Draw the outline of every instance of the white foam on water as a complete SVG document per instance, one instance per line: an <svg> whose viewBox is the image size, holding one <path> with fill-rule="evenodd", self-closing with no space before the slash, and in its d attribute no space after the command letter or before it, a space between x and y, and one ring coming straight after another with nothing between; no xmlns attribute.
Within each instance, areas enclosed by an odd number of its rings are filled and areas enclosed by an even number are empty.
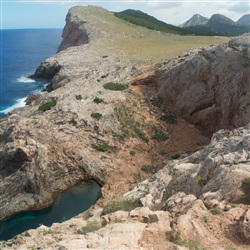
<svg viewBox="0 0 250 250"><path fill-rule="evenodd" d="M35 82L35 80L28 78L24 76L21 77L16 80L18 82L27 83L31 83Z"/></svg>
<svg viewBox="0 0 250 250"><path fill-rule="evenodd" d="M23 97L25 98L18 99L15 104L9 107L4 110L0 111L2 113L6 114L13 110L13 109L23 107L25 106L25 101L27 97Z"/></svg>

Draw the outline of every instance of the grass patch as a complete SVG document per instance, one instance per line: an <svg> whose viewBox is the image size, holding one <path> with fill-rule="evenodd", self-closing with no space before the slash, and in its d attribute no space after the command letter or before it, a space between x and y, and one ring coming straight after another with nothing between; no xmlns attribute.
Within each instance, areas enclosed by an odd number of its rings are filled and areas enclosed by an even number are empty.
<svg viewBox="0 0 250 250"><path fill-rule="evenodd" d="M165 141L170 138L162 132L160 131L156 131L156 132L152 138L153 139L157 140L158 141Z"/></svg>
<svg viewBox="0 0 250 250"><path fill-rule="evenodd" d="M102 86L105 88L105 89L115 91L122 91L127 89L128 87L127 85L121 84L110 82L106 83Z"/></svg>
<svg viewBox="0 0 250 250"><path fill-rule="evenodd" d="M82 100L82 96L79 94L80 95L75 95L76 100Z"/></svg>
<svg viewBox="0 0 250 250"><path fill-rule="evenodd" d="M91 117L94 119L99 120L102 118L102 114L98 113L91 113Z"/></svg>
<svg viewBox="0 0 250 250"><path fill-rule="evenodd" d="M49 110L53 107L56 106L57 102L55 101L50 101L52 102L48 102L40 106L39 106L38 110L40 111L44 111L42 112Z"/></svg>
<svg viewBox="0 0 250 250"><path fill-rule="evenodd" d="M97 104L104 103L105 103L105 100L103 98L95 97L93 100L93 102Z"/></svg>
<svg viewBox="0 0 250 250"><path fill-rule="evenodd" d="M210 211L213 215L217 215L222 213L222 211L220 209L216 208L212 209Z"/></svg>
<svg viewBox="0 0 250 250"><path fill-rule="evenodd" d="M95 144L91 145L92 148L98 151L109 153L115 153L115 149L114 148L107 145L106 144L102 145L93 145Z"/></svg>
<svg viewBox="0 0 250 250"><path fill-rule="evenodd" d="M143 126L144 128L146 126L144 121L145 120L141 119L141 122L136 121L134 117L135 112L131 107L121 106L122 107L117 107L114 109L116 117L122 126L123 128L123 137L127 138L128 137L135 137L139 138L147 143L149 142L149 139L143 130Z"/></svg>
<svg viewBox="0 0 250 250"><path fill-rule="evenodd" d="M100 229L101 227L102 229L102 224L100 222L96 221L87 221L86 227L85 225L82 229L82 233L85 234L86 234L90 232L94 232Z"/></svg>
<svg viewBox="0 0 250 250"><path fill-rule="evenodd" d="M105 205L101 214L101 216L112 213L118 211L125 211L129 212L136 208L137 207L141 207L141 203L138 201L136 201L124 198L118 198L120 199L116 199L109 202Z"/></svg>
<svg viewBox="0 0 250 250"><path fill-rule="evenodd" d="M200 244L196 241L191 240L189 241L182 240L179 233L178 232L175 238L172 242L177 245L184 246L188 248L190 250L205 250L204 248L200 248L198 245Z"/></svg>

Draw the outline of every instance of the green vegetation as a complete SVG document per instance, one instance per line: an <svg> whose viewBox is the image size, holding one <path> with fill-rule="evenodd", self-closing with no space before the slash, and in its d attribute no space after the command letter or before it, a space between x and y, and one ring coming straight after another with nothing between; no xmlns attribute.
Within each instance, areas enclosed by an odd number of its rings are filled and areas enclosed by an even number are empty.
<svg viewBox="0 0 250 250"><path fill-rule="evenodd" d="M105 144L101 145L96 145L92 144L91 147L96 150L99 151L109 153L115 153L115 148L109 146Z"/></svg>
<svg viewBox="0 0 250 250"><path fill-rule="evenodd" d="M48 102L40 106L39 106L38 110L40 111L44 111L42 112L49 110L53 107L56 106L57 102L55 101L50 101L52 102Z"/></svg>
<svg viewBox="0 0 250 250"><path fill-rule="evenodd" d="M198 184L201 186L205 186L207 182L206 181L203 177L199 176L198 175L197 180Z"/></svg>
<svg viewBox="0 0 250 250"><path fill-rule="evenodd" d="M182 240L179 233L178 232L175 238L172 242L177 245L184 246L188 248L190 250L204 250L203 248L199 248L199 246L197 245L199 245L197 241L191 241L193 240L188 241Z"/></svg>
<svg viewBox="0 0 250 250"><path fill-rule="evenodd" d="M102 114L98 113L91 113L91 116L93 119L100 120L102 116Z"/></svg>
<svg viewBox="0 0 250 250"><path fill-rule="evenodd" d="M100 229L101 227L102 229L102 224L99 222L95 220L93 221L87 221L86 227L85 225L82 229L82 233L85 234L89 233L90 232L94 232Z"/></svg>
<svg viewBox="0 0 250 250"><path fill-rule="evenodd" d="M242 203L250 205L250 178L246 178L244 179L243 180L241 186L241 190L242 190L244 194L242 198L240 200Z"/></svg>
<svg viewBox="0 0 250 250"><path fill-rule="evenodd" d="M180 158L180 154L173 154L172 156L171 154L171 159L176 159Z"/></svg>
<svg viewBox="0 0 250 250"><path fill-rule="evenodd" d="M210 210L213 215L217 215L222 213L222 211L221 210L217 208L214 208Z"/></svg>
<svg viewBox="0 0 250 250"><path fill-rule="evenodd" d="M122 107L117 107L114 109L116 117L121 124L123 128L124 133L123 136L126 137L132 136L133 137L137 137L146 142L147 143L150 141L142 129L145 128L145 124L142 119L143 124L142 124L134 119L135 110L134 112L131 107L121 106Z"/></svg>
<svg viewBox="0 0 250 250"><path fill-rule="evenodd" d="M156 131L155 135L151 138L159 141L165 141L170 138L162 132L160 131Z"/></svg>
<svg viewBox="0 0 250 250"><path fill-rule="evenodd" d="M127 85L121 84L110 82L106 83L102 86L106 89L116 91L122 91L127 89L128 88Z"/></svg>
<svg viewBox="0 0 250 250"><path fill-rule="evenodd" d="M137 207L140 207L141 205L142 204L138 201L136 201L128 199L123 198L120 198L113 200L107 203L103 210L101 214L102 216L108 214L118 211L125 211L129 212Z"/></svg>
<svg viewBox="0 0 250 250"><path fill-rule="evenodd" d="M104 103L105 103L105 100L102 98L95 97L93 101L93 102L97 104Z"/></svg>
<svg viewBox="0 0 250 250"><path fill-rule="evenodd" d="M181 34L185 34L189 33L181 28L180 28L173 25L167 24L141 11L140 11L129 9L126 10L121 12L114 13L115 16L122 19L127 21L136 25L139 25L145 27L149 29L160 31L168 33Z"/></svg>
<svg viewBox="0 0 250 250"><path fill-rule="evenodd" d="M141 170L145 172L146 173L154 174L158 171L157 170L154 166L150 165L146 165L142 166Z"/></svg>
<svg viewBox="0 0 250 250"><path fill-rule="evenodd" d="M82 96L79 94L80 95L75 95L76 100L82 100Z"/></svg>
<svg viewBox="0 0 250 250"><path fill-rule="evenodd" d="M141 173L135 173L134 175L134 179L135 183L139 183L142 182L142 178Z"/></svg>
<svg viewBox="0 0 250 250"><path fill-rule="evenodd" d="M205 223L209 222L209 218L207 216L203 216L203 220Z"/></svg>
<svg viewBox="0 0 250 250"><path fill-rule="evenodd" d="M176 118L174 113L172 112L167 112L166 114L165 112L165 116L164 114L160 119L170 124L175 124L176 122Z"/></svg>
<svg viewBox="0 0 250 250"><path fill-rule="evenodd" d="M131 149L130 154L131 156L135 156L136 154L136 152L132 150Z"/></svg>

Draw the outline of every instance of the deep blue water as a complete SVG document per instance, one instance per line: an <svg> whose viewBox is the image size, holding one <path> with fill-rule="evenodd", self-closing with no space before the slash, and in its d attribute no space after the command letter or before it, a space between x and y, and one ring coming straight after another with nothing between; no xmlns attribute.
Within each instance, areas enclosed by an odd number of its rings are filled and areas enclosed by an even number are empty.
<svg viewBox="0 0 250 250"><path fill-rule="evenodd" d="M0 39L1 43L1 55L0 96L0 117L2 116L12 109L16 107L24 106L24 101L27 96L42 90L47 83L40 81L35 81L25 77L34 73L36 69L43 60L55 54L60 43L62 30L60 29L21 29L17 30L1 30L1 35Z"/></svg>
<svg viewBox="0 0 250 250"><path fill-rule="evenodd" d="M51 226L55 222L61 222L74 216L88 209L92 205L94 204L99 197L100 193L100 187L96 183L92 182L87 182L74 187L60 195L57 200L53 205L48 208L38 211L31 211L25 212L18 214L7 220L0 222L0 240L7 240L29 229L33 229L37 227L42 224L47 226Z"/></svg>

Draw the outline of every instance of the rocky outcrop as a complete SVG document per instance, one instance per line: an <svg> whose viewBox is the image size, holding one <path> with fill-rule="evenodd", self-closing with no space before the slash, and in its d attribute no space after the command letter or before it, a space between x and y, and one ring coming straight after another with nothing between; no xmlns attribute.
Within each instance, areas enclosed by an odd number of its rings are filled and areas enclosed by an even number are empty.
<svg viewBox="0 0 250 250"><path fill-rule="evenodd" d="M191 194L198 198L202 199L208 208L216 207L223 200L225 204L229 202L238 201L242 182L246 178L250 178L250 156L249 152L250 146L250 124L245 127L233 131L223 130L216 132L211 140L211 143L203 149L181 160L171 161L161 170L150 179L139 184L137 188L125 194L124 197L132 199L141 200L142 204L151 208L162 203L164 197L169 197L174 193L182 191L186 194ZM165 209L169 210L169 202L166 202Z"/></svg>
<svg viewBox="0 0 250 250"><path fill-rule="evenodd" d="M61 43L58 49L58 53L59 52L72 46L77 46L89 43L89 38L88 33L84 25L86 22L82 20L80 15L79 14L77 7L75 7L70 9L67 15L66 20L66 24L63 30L62 37L63 38Z"/></svg>
<svg viewBox="0 0 250 250"><path fill-rule="evenodd" d="M87 44L69 47L43 62L37 71L37 77L51 79L51 92L28 98L28 107L16 109L0 121L0 220L15 213L32 209L40 209L52 203L55 195L81 181L90 179L94 180L102 186L103 199L93 208L77 217L63 223L56 223L50 228L43 226L20 235L9 241L0 243L0 249L24 249L28 248L51 249L74 249L78 247L94 249L186 249L190 240L197 241L197 247L220 249L225 246L246 249L249 238L248 212L249 206L242 204L231 205L231 202L240 202L243 195L241 188L242 179L249 177L249 134L248 115L249 87L246 83L249 65L247 36L240 37L224 45L190 51L179 58L164 64L150 65L159 60L158 56L152 59L149 44L168 37L148 30L125 24L123 20L116 20L112 14L100 7L73 7L65 30L66 34L74 31L74 22L84 26L90 39ZM136 200L143 206L129 211L117 211L103 215L106 202L120 195L122 199ZM213 136L210 144L192 155L190 151L196 150L208 143L208 139L194 126L198 125L211 132L221 128L246 126L233 131L221 130ZM125 84L124 91L115 91L105 87L108 82ZM151 36L140 48L146 47L145 54L134 50L134 43L139 39L140 43ZM224 214L213 215L209 210L217 208ZM92 225L91 232L83 232L86 225ZM170 113L173 123L162 118ZM65 37L65 44L75 45L70 39ZM52 102L53 106L47 109L43 106ZM126 47L129 42L133 45L131 51ZM164 107L159 99L166 101ZM168 160L178 156L179 160ZM183 121L180 115L190 122ZM176 110L175 114L168 109ZM182 247L176 244L181 241ZM231 65L224 61L231 61Z"/></svg>
<svg viewBox="0 0 250 250"><path fill-rule="evenodd" d="M158 96L165 101L166 105L171 107L186 120L201 127L210 133L222 128L228 128L230 129L245 125L250 121L250 87L249 83L250 75L250 62L249 45L250 33L234 39L227 44L193 50L186 53L178 59L166 64L156 72L156 79L158 83Z"/></svg>

